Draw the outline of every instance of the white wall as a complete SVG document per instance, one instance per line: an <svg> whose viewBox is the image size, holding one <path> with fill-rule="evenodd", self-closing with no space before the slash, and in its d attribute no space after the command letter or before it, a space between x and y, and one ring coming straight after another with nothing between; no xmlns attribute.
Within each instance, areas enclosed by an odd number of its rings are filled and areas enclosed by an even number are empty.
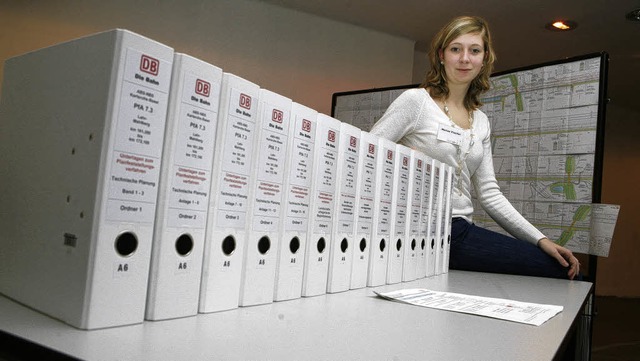
<svg viewBox="0 0 640 361"><path fill-rule="evenodd" d="M173 47L178 51L197 57L264 87L324 113L330 114L332 93L338 92L411 83L414 51L413 41L255 1L243 0L207 0L155 1L151 0L123 1L88 0L84 1L4 1L0 3L0 60L42 47L116 27L128 29Z"/></svg>

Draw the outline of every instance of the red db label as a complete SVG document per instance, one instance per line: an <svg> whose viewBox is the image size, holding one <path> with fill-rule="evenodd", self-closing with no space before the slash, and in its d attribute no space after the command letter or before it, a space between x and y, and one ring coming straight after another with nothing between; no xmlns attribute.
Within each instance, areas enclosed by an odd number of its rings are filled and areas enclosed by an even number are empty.
<svg viewBox="0 0 640 361"><path fill-rule="evenodd" d="M351 136L350 139L350 146L352 147L356 147L357 145L357 138L353 136Z"/></svg>
<svg viewBox="0 0 640 361"><path fill-rule="evenodd" d="M207 97L209 97L210 96L211 86L209 82L199 79L196 80L195 88L195 92L200 95Z"/></svg>
<svg viewBox="0 0 640 361"><path fill-rule="evenodd" d="M369 144L368 149L369 154L375 154L375 145L373 144Z"/></svg>
<svg viewBox="0 0 640 361"><path fill-rule="evenodd" d="M387 158L388 160L392 160L393 158L393 151L389 150L387 152Z"/></svg>
<svg viewBox="0 0 640 361"><path fill-rule="evenodd" d="M335 142L335 131L331 130L329 130L328 133L328 140L331 142Z"/></svg>
<svg viewBox="0 0 640 361"><path fill-rule="evenodd" d="M246 109L251 109L252 98L250 96L243 93L241 93L240 96L239 106Z"/></svg>
<svg viewBox="0 0 640 361"><path fill-rule="evenodd" d="M159 66L160 64L158 60L149 56L145 55L141 56L140 66L140 70L147 73L154 75L158 75L159 70Z"/></svg>
<svg viewBox="0 0 640 361"><path fill-rule="evenodd" d="M304 119L303 118L302 125L302 130L306 132L311 132L311 121Z"/></svg>
<svg viewBox="0 0 640 361"><path fill-rule="evenodd" d="M283 121L283 112L277 109L273 109L272 114L272 121L273 121L277 123L282 123Z"/></svg>

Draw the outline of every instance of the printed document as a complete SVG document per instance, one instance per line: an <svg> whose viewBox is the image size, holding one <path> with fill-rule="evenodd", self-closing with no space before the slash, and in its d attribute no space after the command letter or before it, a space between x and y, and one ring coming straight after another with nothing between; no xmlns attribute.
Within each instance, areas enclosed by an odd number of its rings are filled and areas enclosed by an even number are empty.
<svg viewBox="0 0 640 361"><path fill-rule="evenodd" d="M390 300L425 307L477 315L533 325L539 326L563 310L562 306L539 304L522 302L505 299L492 298L423 289L404 289L383 293L374 291L378 296Z"/></svg>

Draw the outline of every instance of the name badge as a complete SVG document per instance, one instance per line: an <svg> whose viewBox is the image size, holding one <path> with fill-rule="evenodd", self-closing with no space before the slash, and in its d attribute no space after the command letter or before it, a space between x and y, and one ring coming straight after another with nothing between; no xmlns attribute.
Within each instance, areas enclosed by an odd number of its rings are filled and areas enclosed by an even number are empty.
<svg viewBox="0 0 640 361"><path fill-rule="evenodd" d="M460 129L445 125L441 124L440 123L437 135L437 139L441 141L447 142L456 145L461 145L463 138L463 131Z"/></svg>

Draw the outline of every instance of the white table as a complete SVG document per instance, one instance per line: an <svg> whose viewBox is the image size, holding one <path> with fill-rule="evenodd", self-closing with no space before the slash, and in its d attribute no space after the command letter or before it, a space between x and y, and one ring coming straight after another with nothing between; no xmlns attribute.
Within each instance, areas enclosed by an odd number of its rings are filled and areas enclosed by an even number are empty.
<svg viewBox="0 0 640 361"><path fill-rule="evenodd" d="M369 288L244 308L166 321L147 322L137 325L90 331L76 329L0 296L0 329L7 333L74 357L91 360L246 360L462 360L552 360L562 345L579 314L592 287L592 283L575 281L456 271L451 271L445 275L375 288L384 291L406 288L421 288L538 303L562 305L565 310L539 327L495 319L401 304L377 298Z"/></svg>

